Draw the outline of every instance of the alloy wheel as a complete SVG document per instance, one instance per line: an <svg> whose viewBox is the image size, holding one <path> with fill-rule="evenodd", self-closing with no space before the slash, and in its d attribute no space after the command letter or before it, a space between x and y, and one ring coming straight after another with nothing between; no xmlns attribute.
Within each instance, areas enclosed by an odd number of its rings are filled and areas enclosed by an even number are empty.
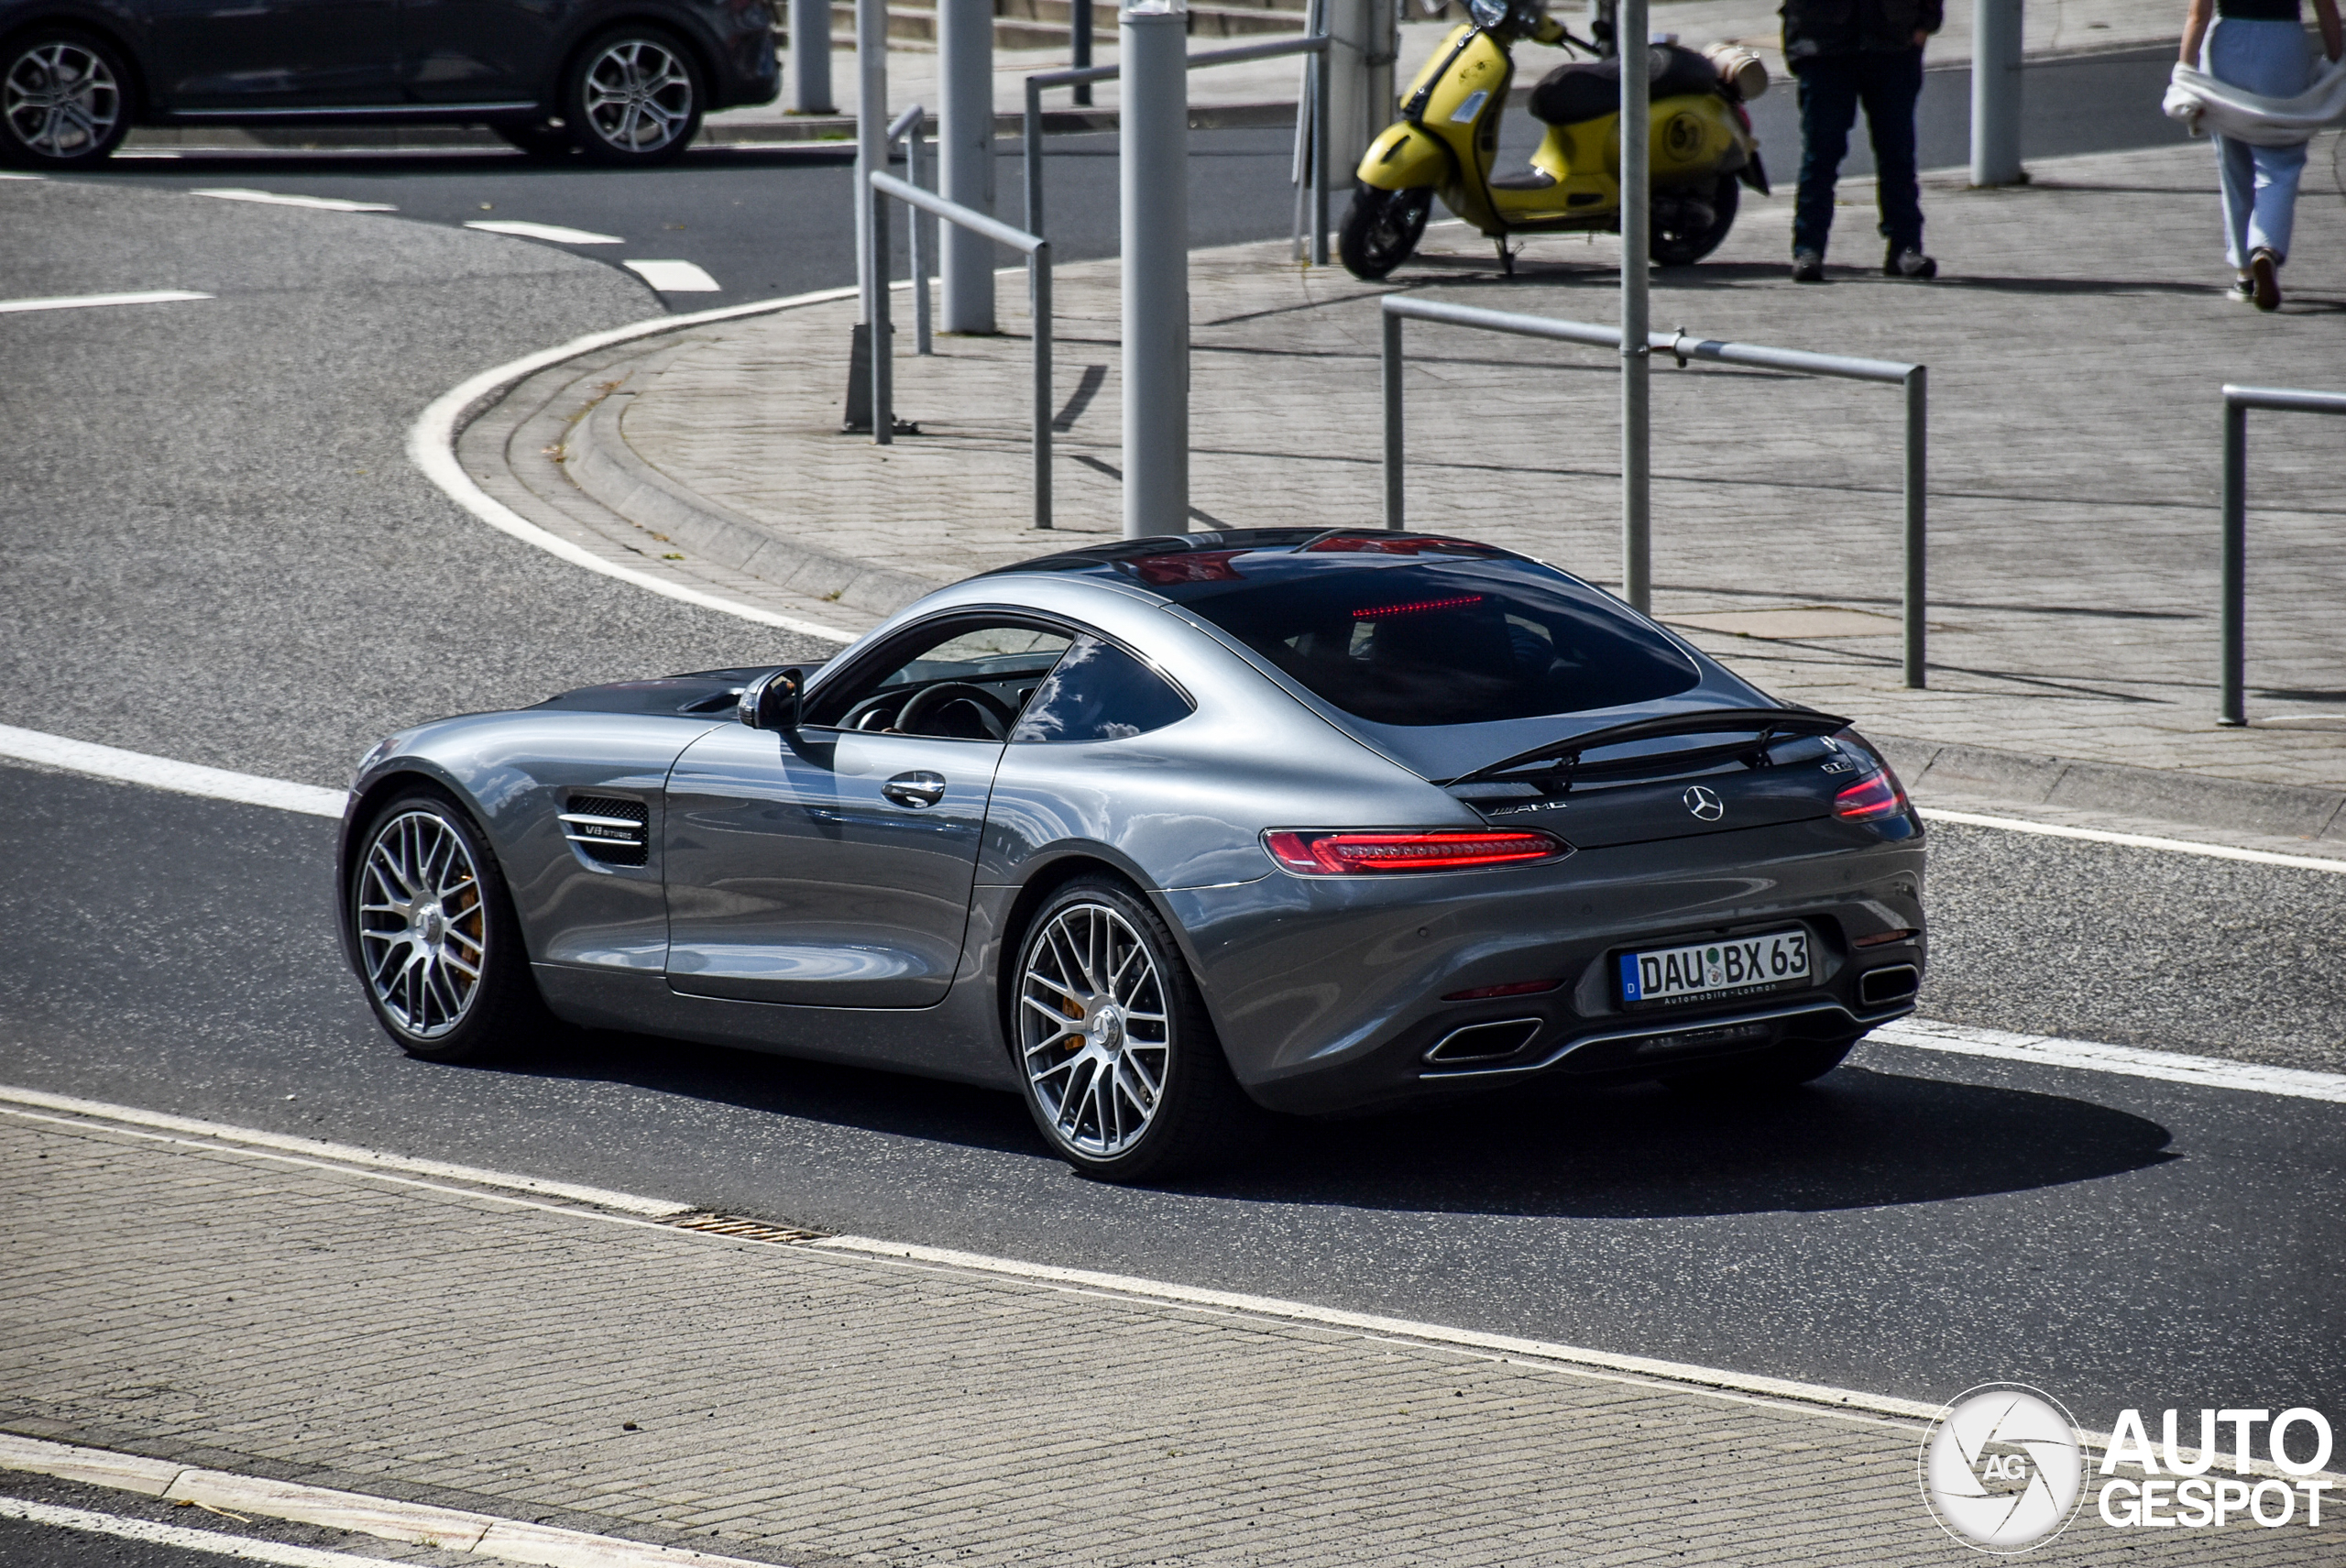
<svg viewBox="0 0 2346 1568"><path fill-rule="evenodd" d="M421 1041L444 1037L462 1023L478 991L487 962L488 921L479 872L467 844L445 817L427 809L409 809L388 819L375 831L361 866L356 894L357 932L364 970L380 1008L402 1033Z"/></svg>
<svg viewBox="0 0 2346 1568"><path fill-rule="evenodd" d="M0 112L15 138L27 150L44 159L67 159L85 154L109 142L122 115L122 94L113 69L98 52L69 40L51 39L36 44L15 59L0 89Z"/></svg>
<svg viewBox="0 0 2346 1568"><path fill-rule="evenodd" d="M590 128L600 141L619 151L639 155L657 152L677 140L691 126L695 107L693 80L685 63L669 49L651 39L631 37L610 43L587 68L583 79L582 106Z"/></svg>
<svg viewBox="0 0 2346 1568"><path fill-rule="evenodd" d="M1165 1099L1173 1047L1164 981L1147 944L1120 912L1104 904L1087 901L1058 909L1028 942L1019 982L1020 1056L1031 1091L1057 1138L1072 1151L1094 1158L1113 1158L1132 1148L1146 1133Z"/></svg>

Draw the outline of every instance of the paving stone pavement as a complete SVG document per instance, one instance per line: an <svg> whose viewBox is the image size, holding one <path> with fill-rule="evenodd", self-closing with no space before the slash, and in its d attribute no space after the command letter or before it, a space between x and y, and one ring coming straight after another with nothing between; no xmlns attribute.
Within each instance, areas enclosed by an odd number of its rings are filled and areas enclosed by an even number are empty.
<svg viewBox="0 0 2346 1568"><path fill-rule="evenodd" d="M2032 187L1976 192L1938 176L1925 193L1942 280L1924 286L1879 278L1868 211L1845 205L1832 282L1797 289L1783 275L1789 201L1751 199L1728 245L1705 266L1656 274L1653 321L1709 336L1927 363L1931 378L1931 686L1920 693L1898 684L1901 400L1891 389L1665 360L1654 375L1656 611L1765 687L1900 737L2298 786L2346 784L2346 650L2336 631L2346 573L2346 430L2313 416L2252 416L2251 729L2215 727L2220 383L2340 388L2346 291L2346 153L2333 134L2315 142L2284 312L2266 317L2225 301L2211 153L2199 145L2041 163ZM1056 284L1057 532L1030 529L1025 291L1005 274L1003 336L937 339L934 357L916 357L900 330L897 405L925 433L882 448L838 433L851 302L705 325L650 363L612 362L602 383L630 394L617 426L633 460L777 540L937 583L1119 530L1118 276L1106 261L1061 269ZM1191 262L1193 527L1380 521L1376 294L1337 269L1299 269L1279 244L1198 252ZM1410 332L1409 523L1521 547L1604 584L1618 582L1616 381L1602 353L1417 325ZM1391 284L1427 297L1602 323L1616 312L1614 246L1601 236L1536 239L1507 280L1484 240L1452 224ZM1747 619L1749 612L1822 607L1858 612L1830 627ZM890 604L849 598L832 612L850 630Z"/></svg>
<svg viewBox="0 0 2346 1568"><path fill-rule="evenodd" d="M1916 1428L1897 1420L1219 1310L707 1234L76 1122L0 1113L0 1428L41 1438L796 1564L1712 1563L1936 1565L1970 1560L1927 1519L1915 1487ZM2117 1533L2088 1514L2042 1557L2062 1563L2335 1563L2332 1527Z"/></svg>

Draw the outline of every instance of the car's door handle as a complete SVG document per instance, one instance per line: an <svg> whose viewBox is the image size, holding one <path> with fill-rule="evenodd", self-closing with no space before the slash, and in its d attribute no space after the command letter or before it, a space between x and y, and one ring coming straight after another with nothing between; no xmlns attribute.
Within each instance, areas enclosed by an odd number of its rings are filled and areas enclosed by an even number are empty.
<svg viewBox="0 0 2346 1568"><path fill-rule="evenodd" d="M926 771L915 771L895 775L883 784L881 792L884 798L896 805L910 808L921 808L935 806L944 797L948 783L940 773Z"/></svg>

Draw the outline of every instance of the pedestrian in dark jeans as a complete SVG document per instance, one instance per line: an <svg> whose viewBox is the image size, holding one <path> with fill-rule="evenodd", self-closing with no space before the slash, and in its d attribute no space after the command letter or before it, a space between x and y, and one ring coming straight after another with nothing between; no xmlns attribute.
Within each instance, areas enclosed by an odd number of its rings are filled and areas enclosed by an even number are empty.
<svg viewBox="0 0 2346 1568"><path fill-rule="evenodd" d="M1820 283L1834 213L1835 186L1858 107L1864 108L1876 164L1880 233L1888 243L1882 271L1891 278L1935 278L1937 263L1922 250L1923 222L1916 170L1915 104L1923 82L1923 45L1943 23L1943 0L1784 0L1782 7L1784 57L1797 80L1803 144L1792 230L1793 280Z"/></svg>

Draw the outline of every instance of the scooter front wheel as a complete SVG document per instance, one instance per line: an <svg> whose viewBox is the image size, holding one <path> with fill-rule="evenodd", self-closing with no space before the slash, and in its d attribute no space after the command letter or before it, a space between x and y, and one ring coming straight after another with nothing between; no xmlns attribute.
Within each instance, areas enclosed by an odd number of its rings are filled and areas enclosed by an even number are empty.
<svg viewBox="0 0 2346 1568"><path fill-rule="evenodd" d="M1357 188L1344 216L1339 235L1339 255L1348 272L1365 281L1380 280L1414 253L1428 222L1433 193L1430 189L1387 191L1364 185Z"/></svg>

